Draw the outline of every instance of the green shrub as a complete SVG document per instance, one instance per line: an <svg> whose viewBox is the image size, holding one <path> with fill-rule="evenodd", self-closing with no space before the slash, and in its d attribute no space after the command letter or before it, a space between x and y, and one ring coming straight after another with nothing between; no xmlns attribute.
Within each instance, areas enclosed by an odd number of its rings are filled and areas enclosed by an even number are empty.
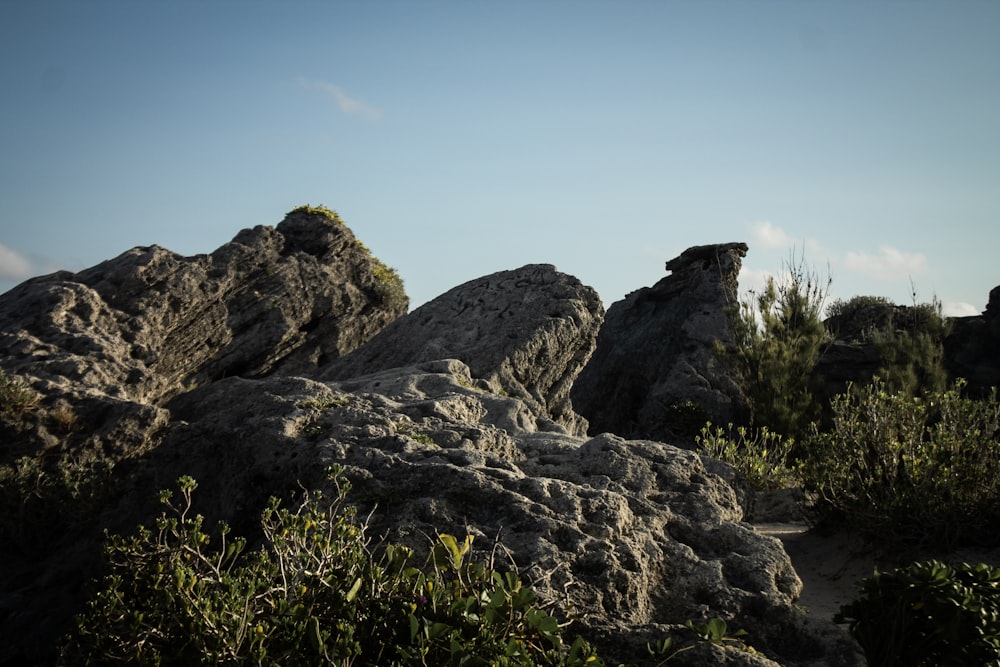
<svg viewBox="0 0 1000 667"><path fill-rule="evenodd" d="M802 474L809 490L816 498L815 510L820 520L844 520L879 539L945 546L958 542L995 541L1000 512L1000 443L996 440L1000 422L1000 410L995 393L988 399L980 401L962 397L963 381L957 381L950 390L913 398L904 392L890 392L879 378L868 385L839 395L833 401L833 429L826 433L814 433L807 445Z"/></svg>
<svg viewBox="0 0 1000 667"><path fill-rule="evenodd" d="M843 318L849 320L865 309L875 306L886 307L892 308L895 305L887 297L856 295L845 301L839 298L832 301L827 307L825 312L826 318Z"/></svg>
<svg viewBox="0 0 1000 667"><path fill-rule="evenodd" d="M115 462L94 452L75 452L56 456L21 457L6 465L0 466L0 540L10 551L29 556L47 547L77 528L92 515L106 498L113 485L112 472Z"/></svg>
<svg viewBox="0 0 1000 667"><path fill-rule="evenodd" d="M335 211L323 205L313 206L309 204L305 204L297 207L285 215L300 214L317 214L325 217L336 224L342 225L343 221L339 214Z"/></svg>
<svg viewBox="0 0 1000 667"><path fill-rule="evenodd" d="M977 667L1000 664L1000 569L981 564L951 567L937 561L925 561L884 573L878 573L861 583L859 597L841 609L834 619L840 623L849 623L850 632L863 648L869 664L883 667L906 666L962 666Z"/></svg>
<svg viewBox="0 0 1000 667"><path fill-rule="evenodd" d="M702 428L700 436L696 436L695 441L708 456L732 465L744 476L752 487L759 490L772 490L786 487L795 482L796 476L795 470L789 464L790 457L794 442L770 431L765 427L751 431L742 426L734 428L730 423L725 431L720 427L713 428L710 422Z"/></svg>
<svg viewBox="0 0 1000 667"><path fill-rule="evenodd" d="M63 663L209 664L310 665L601 665L593 650L581 638L566 647L558 621L538 605L534 593L513 573L502 573L469 557L472 536L462 540L440 534L423 570L410 565L411 549L387 544L380 559L373 559L363 525L345 499L349 486L336 469L331 476L338 493L332 500L314 491L292 512L273 499L262 515L263 548L248 552L246 540L230 537L224 523L213 538L204 529L202 516L192 514L193 478L180 478L181 501L175 504L169 492L160 493L166 510L153 529L141 527L135 537L110 536L105 549L111 568L63 649Z"/></svg>
<svg viewBox="0 0 1000 667"><path fill-rule="evenodd" d="M806 433L809 425L819 414L818 406L813 399L813 370L819 358L821 347L829 336L821 318L824 303L830 280L823 286L816 273L806 268L801 260L796 264L793 258L786 266L786 277L779 282L770 277L763 291L742 301L732 314L734 330L734 345L728 349L718 345L718 351L724 355L739 375L750 403L752 425L759 427L767 426L773 431L797 438Z"/></svg>
<svg viewBox="0 0 1000 667"><path fill-rule="evenodd" d="M880 374L890 390L903 392L909 395L917 395L945 391L948 383L948 375L944 365L944 341L950 331L950 322L943 316L941 302L935 298L932 303L916 304L901 311L900 315L891 317L887 327L874 332L872 338L879 353L882 365Z"/></svg>
<svg viewBox="0 0 1000 667"><path fill-rule="evenodd" d="M37 408L40 398L39 394L23 381L10 376L0 367L0 424L16 429L22 426L26 415Z"/></svg>
<svg viewBox="0 0 1000 667"><path fill-rule="evenodd" d="M409 301L405 291L404 282L396 270L386 265L378 259L373 257L374 264L373 275L376 281L376 293L381 304L391 309L405 308Z"/></svg>

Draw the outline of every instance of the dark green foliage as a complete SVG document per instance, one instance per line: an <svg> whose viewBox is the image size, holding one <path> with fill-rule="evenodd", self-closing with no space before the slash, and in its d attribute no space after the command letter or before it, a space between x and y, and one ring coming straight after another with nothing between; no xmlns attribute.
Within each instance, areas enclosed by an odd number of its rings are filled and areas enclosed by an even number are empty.
<svg viewBox="0 0 1000 667"><path fill-rule="evenodd" d="M801 473L809 491L816 496L815 510L820 520L842 520L884 542L903 542L937 546L976 541L997 541L996 527L1000 521L1000 443L996 442L1000 421L1000 410L995 393L987 400L977 401L962 396L963 382L956 382L950 390L915 398L904 392L891 392L878 377L868 386L844 393L833 400L833 429L825 433L814 432L808 443Z"/></svg>
<svg viewBox="0 0 1000 667"><path fill-rule="evenodd" d="M381 304L393 310L407 307L408 301L403 281L396 270L386 265L379 260L373 257L374 264L373 273L376 283L376 293Z"/></svg>
<svg viewBox="0 0 1000 667"><path fill-rule="evenodd" d="M949 321L943 316L941 302L936 299L931 303L915 304L911 307L899 310L901 314L891 316L887 327L874 332L872 338L879 352L882 363L881 375L889 389L903 392L909 395L918 395L944 391L949 383L944 364L944 341L950 331Z"/></svg>
<svg viewBox="0 0 1000 667"><path fill-rule="evenodd" d="M826 318L841 318L850 320L866 309L877 306L882 307L892 308L893 304L887 297L856 295L845 301L842 299L836 299L829 304L826 309Z"/></svg>
<svg viewBox="0 0 1000 667"><path fill-rule="evenodd" d="M0 540L10 552L28 556L47 547L89 519L105 500L113 485L112 472L114 461L93 453L80 452L53 457L21 457L8 465L0 466Z"/></svg>
<svg viewBox="0 0 1000 667"><path fill-rule="evenodd" d="M39 400L39 394L23 381L10 376L0 367L0 423L5 427L18 430L23 426L26 416L38 407Z"/></svg>
<svg viewBox="0 0 1000 667"><path fill-rule="evenodd" d="M730 350L721 349L740 376L750 404L752 425L759 427L766 426L775 432L796 438L806 433L808 426L818 415L818 407L813 398L813 371L828 334L821 318L823 304L830 281L823 285L816 274L805 267L803 262L795 263L794 259L786 265L787 275L780 283L771 277L762 292L743 301L733 315L734 345Z"/></svg>
<svg viewBox="0 0 1000 667"><path fill-rule="evenodd" d="M849 623L850 632L863 648L869 664L878 666L977 667L1000 664L1000 570L984 564L949 566L937 561L925 561L887 572L879 573L861 583L859 597L841 609L835 620L840 623Z"/></svg>
<svg viewBox="0 0 1000 667"><path fill-rule="evenodd" d="M274 499L262 515L264 547L250 552L244 539L230 537L224 524L213 538L204 529L202 516L192 514L193 478L180 478L181 502L174 504L168 491L160 495L167 509L152 530L142 526L135 537L110 536L105 550L112 570L78 622L78 631L67 641L62 654L64 664L128 662L136 664L385 665L601 665L593 651L581 638L566 646L557 620L538 605L534 595L514 573L502 573L470 558L471 536L461 540L440 534L424 568L410 566L411 549L388 544L379 559L371 557L364 525L345 503L348 484L334 471L337 496L331 500L315 491L294 511L282 509Z"/></svg>

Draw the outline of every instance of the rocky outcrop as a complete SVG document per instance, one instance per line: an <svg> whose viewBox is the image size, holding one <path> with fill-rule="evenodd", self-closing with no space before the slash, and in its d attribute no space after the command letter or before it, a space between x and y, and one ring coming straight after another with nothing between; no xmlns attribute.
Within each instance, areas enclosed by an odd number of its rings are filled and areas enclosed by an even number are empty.
<svg viewBox="0 0 1000 667"><path fill-rule="evenodd" d="M876 342L876 334L885 332L890 328L903 331L918 331L933 330L935 325L927 320L935 314L927 307L895 305L880 299L862 302L855 307L843 309L824 323L833 339L822 351L815 373L824 389L816 398L825 405L833 395L845 391L848 383L864 384L885 367ZM947 334L943 341L943 363L950 379L964 378L969 394L976 397L985 397L1000 384L1000 285L991 290L986 308L980 315L947 319Z"/></svg>
<svg viewBox="0 0 1000 667"><path fill-rule="evenodd" d="M364 346L327 366L322 375L324 379L341 379L436 359L453 358L466 362L475 378L486 382L489 387L525 401L531 408L531 420L518 427L550 429L553 422L573 433L585 433L587 424L572 408L569 389L594 350L595 340L603 319L603 307L597 293L574 277L558 272L552 265L530 265L476 279L454 288L393 323Z"/></svg>
<svg viewBox="0 0 1000 667"><path fill-rule="evenodd" d="M230 242L209 255L183 257L157 246L134 248L113 259L76 274L62 272L30 280L0 296L0 343L6 371L30 377L47 394L53 386L155 405L188 388L226 377L308 372L355 349L407 310L406 300L384 304L382 267L334 214L296 208L276 228L260 226L242 231Z"/></svg>
<svg viewBox="0 0 1000 667"><path fill-rule="evenodd" d="M84 597L84 582L100 571L99 547L105 529L127 534L156 515L154 493L188 474L198 479L197 511L252 539L268 496L283 498L327 484L323 469L333 462L344 466L354 486L351 500L369 513L371 535L424 550L435 531L476 535L475 546L489 553L496 542L544 600L573 615L570 632L584 634L598 646L608 663L645 660L645 643L679 631L681 623L719 618L748 631L756 655L710 644L681 655L675 664L860 665L857 648L842 635L826 635L793 605L802 586L779 542L745 524L736 494L714 463L668 444L606 433L588 438L569 401L570 389L593 347L602 312L594 291L544 265L495 274L456 288L360 345L401 309L385 305L384 272L335 217L303 209L276 227L247 230L212 255L184 259L159 248L138 249L80 274L61 274L28 282L0 299L4 370L27 380L44 395L41 408L25 408L17 425L1 414L12 444L1 463L9 465L13 451L34 454L40 469L79 475L17 497L18 486L0 487L0 500L33 521L0 521L8 539L0 541L0 635L15 639L0 649L0 664L44 663ZM692 250L667 266L676 274L631 301L632 316L658 312L658 299L686 304L686 315L660 322L682 330L671 342L695 353L689 368L666 367L657 388L680 386L692 400L725 392L697 376L711 377L709 333L724 333L708 306L696 309L693 298L720 298L746 249L738 245ZM80 421L54 418L59 401L67 403ZM34 480L30 468L19 468L3 484ZM26 536L35 523L43 526L32 542ZM78 476L92 468L94 482Z"/></svg>
<svg viewBox="0 0 1000 667"><path fill-rule="evenodd" d="M700 428L706 419L723 424L734 420L745 408L745 399L715 350L716 341L730 343L733 335L727 309L737 303L737 278L748 247L743 242L693 247L665 264L670 274L652 286L635 291L608 309L593 357L573 386L572 396L576 410L590 421L590 433L611 432L627 437L672 440L689 434L691 426Z"/></svg>
<svg viewBox="0 0 1000 667"><path fill-rule="evenodd" d="M131 481L138 490L167 486L178 474L192 474L206 490L198 509L212 519L223 518L248 532L253 526L239 517L256 517L268 494L286 495L298 486L321 487L324 467L335 462L344 466L371 533L424 552L435 532L475 535L474 545L487 555L498 542L543 599L574 612L573 632L597 639L609 664L642 658L646 640L675 633L687 619L723 618L733 627L747 629L762 657L744 664L772 664L765 655L787 664L839 664L853 654L850 642L825 639L793 605L802 586L779 542L742 523L742 512L732 488L708 470L698 454L654 441L629 441L607 433L593 438L520 429L532 412L524 401L478 389L467 364L446 358L336 382L319 382L302 378L225 379L175 399L169 406L177 420L175 427Z"/></svg>
<svg viewBox="0 0 1000 667"><path fill-rule="evenodd" d="M985 396L994 388L1000 385L1000 285L990 291L986 309L978 316L956 318L952 319L952 332L945 341L945 363L951 376L965 378L969 384L969 390L975 395Z"/></svg>

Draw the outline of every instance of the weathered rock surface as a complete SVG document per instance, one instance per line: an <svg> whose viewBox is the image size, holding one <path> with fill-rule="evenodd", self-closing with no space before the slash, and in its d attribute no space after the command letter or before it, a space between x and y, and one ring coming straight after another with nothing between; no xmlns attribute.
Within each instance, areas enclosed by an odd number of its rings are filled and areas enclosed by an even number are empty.
<svg viewBox="0 0 1000 667"><path fill-rule="evenodd" d="M230 376L259 376L276 372L303 373L350 352L406 311L406 301L387 305L379 298L381 287L375 261L343 223L321 213L293 211L275 228L261 226L241 231L234 239L211 254L184 258L158 246L140 247L77 274L62 272L30 280L0 296L0 344L6 370L39 380L39 389L50 389L45 381L130 401L157 404L188 387Z"/></svg>
<svg viewBox="0 0 1000 667"><path fill-rule="evenodd" d="M523 401L475 388L469 367L458 360L438 360L336 382L318 382L302 378L225 379L175 399L169 406L177 420L170 433L132 480L138 490L167 486L178 474L192 474L206 491L198 510L213 518L256 517L268 494L286 495L298 486L322 486L325 465L343 464L353 485L353 498L368 513L371 533L424 552L435 532L475 535L475 545L488 554L497 540L542 597L574 612L573 632L600 639L608 662L642 659L646 640L667 635L688 619L720 618L749 632L754 647L784 664L852 664L852 644L823 637L793 605L802 586L779 542L745 525L734 491L694 453L653 441L629 441L607 433L593 438L519 428L531 411ZM741 664L773 664L762 657ZM736 659L722 652L718 665Z"/></svg>
<svg viewBox="0 0 1000 667"><path fill-rule="evenodd" d="M986 309L978 316L954 318L952 332L945 342L945 362L951 376L967 378L972 393L980 395L987 395L991 389L1000 385L1000 285L990 291Z"/></svg>
<svg viewBox="0 0 1000 667"><path fill-rule="evenodd" d="M0 664L44 663L85 595L84 581L100 571L99 549L103 529L127 533L159 512L153 495L183 474L198 479L197 509L210 520L226 518L237 533L252 536L267 498L324 486L326 465L341 463L354 485L352 499L371 515L370 534L423 549L436 531L476 535L476 547L488 551L497 539L542 598L579 618L570 628L596 643L609 664L645 660L645 643L676 631L680 623L719 617L747 632L759 655L711 645L683 654L676 664L774 665L860 665L853 643L814 624L793 605L802 586L779 542L743 523L739 500L714 463L665 443L605 434L589 438L569 402L569 390L590 353L601 315L596 293L547 266L532 266L472 281L419 309L351 355L344 356L399 312L379 305L380 284L368 255L343 226L323 218L289 216L279 227L247 230L212 255L185 259L158 248L138 249L78 275L60 274L30 282L0 298L1 365L44 394L42 407L1 431L12 443L1 462L46 447L41 465L91 456L114 465L98 486L51 508L1 487L0 500L46 518L36 541L26 539L27 524L1 523L22 532L0 544L0 636L15 638L0 649ZM717 251L694 250L669 266L681 280L659 284L632 308L653 313L659 296L688 303L687 319L664 320L683 329L678 350L695 350L690 368L666 369L692 400L722 391L696 378L711 375L709 340L697 329L718 326L710 310L696 308L691 292L716 299L745 249L740 245ZM76 425L54 417L61 402L80 415Z"/></svg>
<svg viewBox="0 0 1000 667"><path fill-rule="evenodd" d="M330 364L323 372L324 379L340 379L436 359L453 358L466 362L475 378L486 381L492 388L526 401L542 429L551 427L545 422L554 422L572 433L585 433L587 424L572 408L569 389L591 355L603 320L603 307L597 293L574 277L558 272L552 265L530 265L481 277L454 288L393 323L357 351Z"/></svg>
<svg viewBox="0 0 1000 667"><path fill-rule="evenodd" d="M692 247L665 265L670 274L651 287L639 289L609 308L592 358L575 383L571 394L576 410L590 421L590 433L611 432L627 437L671 440L679 435L677 429L694 406L699 428L707 419L724 424L743 414L746 400L714 350L715 341L731 343L734 333L726 310L738 301L737 278L748 247L743 242Z"/></svg>

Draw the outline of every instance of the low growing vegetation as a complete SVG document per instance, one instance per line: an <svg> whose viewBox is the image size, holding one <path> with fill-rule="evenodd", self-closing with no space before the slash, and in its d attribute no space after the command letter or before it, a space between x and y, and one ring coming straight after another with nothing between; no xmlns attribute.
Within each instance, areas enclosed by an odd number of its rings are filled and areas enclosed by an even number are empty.
<svg viewBox="0 0 1000 667"><path fill-rule="evenodd" d="M212 535L192 506L197 483L190 476L178 479L179 496L163 490L159 498L165 509L153 528L142 526L134 536L109 535L104 550L111 572L96 584L96 594L59 650L61 664L214 665L218 664L403 666L407 665L600 667L605 664L585 638L564 639L565 628L513 571L495 570L493 560L472 557L473 536L438 535L422 568L412 565L413 550L399 545L384 545L376 558L364 523L345 499L351 486L336 466L329 473L336 492L332 498L314 490L294 509L285 509L273 497L261 517L262 545L252 550L245 538L233 537L225 522ZM682 635L646 644L651 663L660 666L689 651L708 644L755 652L744 640L745 633L716 618L703 623L686 622Z"/></svg>
<svg viewBox="0 0 1000 667"><path fill-rule="evenodd" d="M41 396L24 381L9 376L4 370L0 367L0 421L5 427L18 430L23 423L25 416L37 407Z"/></svg>
<svg viewBox="0 0 1000 667"><path fill-rule="evenodd" d="M441 533L423 569L411 565L412 550L388 544L380 558L373 558L364 525L344 499L350 486L335 469L331 476L338 492L331 500L314 491L294 510L284 509L273 499L261 517L264 545L250 552L244 539L232 537L223 523L213 537L192 509L195 480L184 476L179 481L180 499L165 491L160 495L166 510L153 529L142 527L134 537L110 536L105 550L112 569L61 652L64 664L126 662L137 664L386 665L601 665L592 648L580 638L567 645L557 619L540 606L534 594L513 572L498 572L490 564L470 558L471 536L462 540Z"/></svg>
<svg viewBox="0 0 1000 667"><path fill-rule="evenodd" d="M914 397L903 391L890 392L878 377L871 384L851 390L833 399L834 424L831 432L817 432L809 439L802 475L808 491L816 495L815 514L821 519L842 521L884 541L946 547L959 543L997 541L996 525L1000 525L1000 443L996 440L1000 424L1000 408L995 394L987 400L975 400L962 396L963 381L958 381L948 390Z"/></svg>
<svg viewBox="0 0 1000 667"><path fill-rule="evenodd" d="M706 455L729 464L736 468L753 488L759 490L773 490L793 485L798 481L797 472L791 465L791 452L795 441L786 439L764 427L754 431L743 426L735 427L730 422L726 429L707 423L699 435L695 437L695 441Z"/></svg>
<svg viewBox="0 0 1000 667"><path fill-rule="evenodd" d="M743 303L734 318L736 345L726 355L742 378L752 407L752 430L706 426L697 442L710 455L732 464L759 490L796 480L803 487L814 521L862 532L882 553L945 552L959 545L1000 545L1000 410L996 390L984 399L968 397L963 379L949 381L944 365L944 341L950 330L938 300L902 309L879 297L860 297L832 303L827 314L851 325L852 343L873 345L881 362L877 377L850 386L825 406L813 401L809 384L826 339L819 316L823 293L813 274L800 268L783 285L771 281L762 293ZM931 559L875 575L861 583L858 598L842 608L836 620L847 624L872 665L1000 665L1000 570L985 564L951 566ZM794 449L776 433L795 437L799 443Z"/></svg>
<svg viewBox="0 0 1000 667"><path fill-rule="evenodd" d="M849 629L864 651L869 664L885 667L906 667L924 665L983 666L1000 664L1000 569L983 564L963 564L953 567L932 559L878 574L861 582L858 599L842 608L834 620L849 624Z"/></svg>
<svg viewBox="0 0 1000 667"><path fill-rule="evenodd" d="M286 215L299 214L316 214L321 215L338 224L343 226L343 220L337 212L323 205L313 206L309 204L305 204L297 207Z"/></svg>

